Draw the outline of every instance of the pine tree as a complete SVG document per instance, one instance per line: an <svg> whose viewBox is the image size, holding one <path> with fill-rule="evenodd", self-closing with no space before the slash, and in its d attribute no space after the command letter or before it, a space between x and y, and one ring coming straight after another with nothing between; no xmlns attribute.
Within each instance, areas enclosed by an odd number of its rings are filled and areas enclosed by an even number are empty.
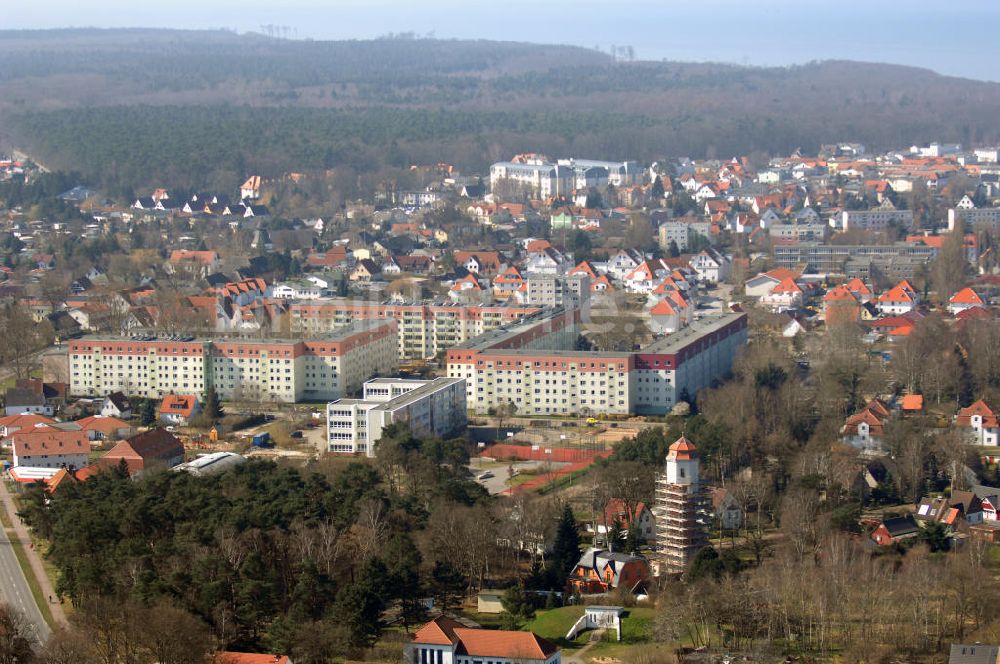
<svg viewBox="0 0 1000 664"><path fill-rule="evenodd" d="M144 399L139 410L141 426L152 426L156 421L156 413L154 401L150 399Z"/></svg>
<svg viewBox="0 0 1000 664"><path fill-rule="evenodd" d="M219 400L219 396L213 385L206 390L204 397L204 411L207 417L214 421L220 419L223 415L223 411Z"/></svg>
<svg viewBox="0 0 1000 664"><path fill-rule="evenodd" d="M437 560L434 564L431 574L431 593L437 607L444 611L459 606L468 584L466 578L448 562Z"/></svg>
<svg viewBox="0 0 1000 664"><path fill-rule="evenodd" d="M535 608L523 587L519 584L508 589L501 599L503 610L501 617L505 629L516 630L535 617Z"/></svg>
<svg viewBox="0 0 1000 664"><path fill-rule="evenodd" d="M651 195L652 199L657 200L664 198L665 194L665 190L660 177L658 175L653 182L651 190Z"/></svg>
<svg viewBox="0 0 1000 664"><path fill-rule="evenodd" d="M566 504L558 525L552 555L550 559L550 568L557 582L562 583L575 567L580 557L580 539L576 521L570 506Z"/></svg>

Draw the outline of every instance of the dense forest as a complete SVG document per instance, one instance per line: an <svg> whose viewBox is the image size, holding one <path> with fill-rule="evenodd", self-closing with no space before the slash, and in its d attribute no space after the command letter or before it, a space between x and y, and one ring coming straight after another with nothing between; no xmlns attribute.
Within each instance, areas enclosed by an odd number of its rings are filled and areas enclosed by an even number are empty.
<svg viewBox="0 0 1000 664"><path fill-rule="evenodd" d="M386 166L448 161L467 171L482 171L490 162L524 150L649 161L667 155L712 156L816 150L823 141L858 140L880 149L931 141L988 142L1000 140L993 119L1000 108L1000 85L941 76L916 68L848 62L824 62L784 68L759 68L709 64L615 61L605 54L582 48L499 42L399 38L337 42L292 41L223 32L78 30L35 32L0 32L0 143L24 148L52 167L79 170L91 183L108 187L201 186L215 170L276 176L288 171L347 166L364 173Z"/></svg>

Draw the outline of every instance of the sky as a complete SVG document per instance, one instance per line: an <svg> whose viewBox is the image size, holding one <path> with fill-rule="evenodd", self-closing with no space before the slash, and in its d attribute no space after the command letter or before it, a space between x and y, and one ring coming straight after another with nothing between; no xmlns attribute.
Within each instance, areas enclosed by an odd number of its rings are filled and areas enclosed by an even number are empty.
<svg viewBox="0 0 1000 664"><path fill-rule="evenodd" d="M232 28L241 32L256 31L266 24L288 26L289 34L301 39L362 39L403 32L442 38L473 38L567 44L608 50L613 46L632 46L638 59L657 60L712 61L752 65L788 65L828 59L846 59L921 66L945 74L1000 82L1000 41L996 37L1000 6L996 0L737 0L630 0L620 3L597 0L276 0L95 0L4 0L0 29L29 29L70 27L123 27Z"/></svg>

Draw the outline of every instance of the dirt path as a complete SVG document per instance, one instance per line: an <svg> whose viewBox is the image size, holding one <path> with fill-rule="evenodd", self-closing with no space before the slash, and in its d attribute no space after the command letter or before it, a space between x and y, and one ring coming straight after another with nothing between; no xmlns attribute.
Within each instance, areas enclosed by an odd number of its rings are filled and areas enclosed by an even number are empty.
<svg viewBox="0 0 1000 664"><path fill-rule="evenodd" d="M598 630L591 632L589 640L587 644L568 659L564 660L565 664L584 664L585 662L584 656L589 650L602 640L604 634L604 630Z"/></svg>

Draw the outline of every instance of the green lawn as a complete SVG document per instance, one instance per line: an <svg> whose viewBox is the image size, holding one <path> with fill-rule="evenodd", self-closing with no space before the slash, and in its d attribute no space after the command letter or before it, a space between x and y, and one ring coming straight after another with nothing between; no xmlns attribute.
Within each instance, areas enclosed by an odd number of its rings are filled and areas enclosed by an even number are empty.
<svg viewBox="0 0 1000 664"><path fill-rule="evenodd" d="M565 639L566 635L575 622L584 614L584 606L569 606L546 610L537 610L535 619L525 626L525 630L531 631L555 643L571 647L580 647L574 643L567 643Z"/></svg>

